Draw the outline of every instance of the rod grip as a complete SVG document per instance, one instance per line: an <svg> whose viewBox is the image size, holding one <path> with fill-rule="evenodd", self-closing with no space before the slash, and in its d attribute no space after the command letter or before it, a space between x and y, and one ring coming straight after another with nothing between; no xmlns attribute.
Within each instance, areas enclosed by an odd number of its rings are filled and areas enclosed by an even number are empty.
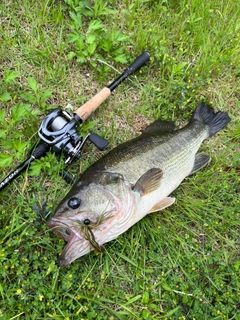
<svg viewBox="0 0 240 320"><path fill-rule="evenodd" d="M132 73L138 70L145 65L146 62L150 60L150 54L146 51L144 51L141 55L137 57L133 63L127 68L132 71L130 72Z"/></svg>
<svg viewBox="0 0 240 320"><path fill-rule="evenodd" d="M131 65L116 79L108 86L111 92L122 82L131 75L145 65L146 62L150 60L150 54L146 51L144 51L141 55L137 57Z"/></svg>
<svg viewBox="0 0 240 320"><path fill-rule="evenodd" d="M105 87L103 89L94 96L88 101L76 110L75 113L80 117L83 122L90 116L92 112L94 112L96 108L97 108L110 96L111 92L109 88Z"/></svg>

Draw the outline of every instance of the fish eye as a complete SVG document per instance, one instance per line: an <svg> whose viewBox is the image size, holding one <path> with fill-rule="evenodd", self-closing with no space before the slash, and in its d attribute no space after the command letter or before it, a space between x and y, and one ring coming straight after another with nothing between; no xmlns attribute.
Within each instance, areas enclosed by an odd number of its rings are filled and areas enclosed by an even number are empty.
<svg viewBox="0 0 240 320"><path fill-rule="evenodd" d="M78 198L75 197L71 198L68 202L68 206L73 209L75 209L79 207L81 203L81 200Z"/></svg>

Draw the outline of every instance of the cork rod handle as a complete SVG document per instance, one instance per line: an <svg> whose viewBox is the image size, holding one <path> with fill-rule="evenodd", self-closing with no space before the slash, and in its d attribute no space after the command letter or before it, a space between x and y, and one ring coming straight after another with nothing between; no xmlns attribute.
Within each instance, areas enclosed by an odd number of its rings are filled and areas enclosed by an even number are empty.
<svg viewBox="0 0 240 320"><path fill-rule="evenodd" d="M103 89L94 96L88 101L76 110L75 113L80 117L83 122L90 116L92 112L94 112L96 108L97 108L110 96L111 92L109 88L105 87Z"/></svg>

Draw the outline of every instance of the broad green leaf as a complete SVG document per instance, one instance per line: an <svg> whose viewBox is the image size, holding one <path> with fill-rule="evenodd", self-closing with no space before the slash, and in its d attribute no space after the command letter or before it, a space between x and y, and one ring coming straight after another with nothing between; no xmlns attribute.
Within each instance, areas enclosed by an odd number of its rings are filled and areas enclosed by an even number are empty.
<svg viewBox="0 0 240 320"><path fill-rule="evenodd" d="M119 46L113 50L113 53L115 57L120 56L123 54L123 50L122 46Z"/></svg>
<svg viewBox="0 0 240 320"><path fill-rule="evenodd" d="M165 283L163 283L162 286L162 288L166 290L167 291L172 291L172 289Z"/></svg>
<svg viewBox="0 0 240 320"><path fill-rule="evenodd" d="M39 161L36 161L32 163L30 167L29 174L31 176L38 176L40 173L42 169L42 163L39 163Z"/></svg>
<svg viewBox="0 0 240 320"><path fill-rule="evenodd" d="M94 20L90 22L88 29L90 32L90 30L94 30L103 29L104 25L98 20Z"/></svg>
<svg viewBox="0 0 240 320"><path fill-rule="evenodd" d="M0 293L2 297L3 301L4 299L4 291L2 285L0 283Z"/></svg>
<svg viewBox="0 0 240 320"><path fill-rule="evenodd" d="M93 13L90 8L85 8L81 9L81 14L88 17L92 17L93 15ZM79 7L77 7L76 10L77 11Z"/></svg>
<svg viewBox="0 0 240 320"><path fill-rule="evenodd" d="M80 57L80 54L77 58L77 62L82 63L83 63L87 60L86 59L85 57L81 55Z"/></svg>
<svg viewBox="0 0 240 320"><path fill-rule="evenodd" d="M145 319L149 319L149 312L145 309L143 309L142 312L142 318Z"/></svg>
<svg viewBox="0 0 240 320"><path fill-rule="evenodd" d="M13 159L13 156L9 155L10 154L1 153L0 156L0 167L9 166L11 163Z"/></svg>
<svg viewBox="0 0 240 320"><path fill-rule="evenodd" d="M89 45L87 49L90 55L92 55L94 52L96 48L96 43L93 43Z"/></svg>
<svg viewBox="0 0 240 320"><path fill-rule="evenodd" d="M55 261L53 259L50 264L46 273L46 276L50 274L54 269L55 265Z"/></svg>
<svg viewBox="0 0 240 320"><path fill-rule="evenodd" d="M149 293L145 291L142 296L142 303L144 304L148 304L149 300Z"/></svg>
<svg viewBox="0 0 240 320"><path fill-rule="evenodd" d="M36 80L32 77L28 77L27 80L28 83L30 88L36 93L38 90L39 86Z"/></svg>
<svg viewBox="0 0 240 320"><path fill-rule="evenodd" d="M19 76L20 75L16 72L11 70L6 70L4 73L4 80L6 83L10 83L11 82Z"/></svg>
<svg viewBox="0 0 240 320"><path fill-rule="evenodd" d="M6 113L7 112L3 109L1 110L0 111L0 120L1 122L5 121Z"/></svg>
<svg viewBox="0 0 240 320"><path fill-rule="evenodd" d="M119 34L117 40L122 42L129 41L130 37L129 39L129 36L121 34Z"/></svg>
<svg viewBox="0 0 240 320"><path fill-rule="evenodd" d="M110 53L110 51L112 48L112 40L111 42L109 38L102 38L100 44L100 48L101 48L106 52Z"/></svg>
<svg viewBox="0 0 240 320"><path fill-rule="evenodd" d="M78 26L78 28L82 26L82 21L81 14L78 12L76 15L74 12L70 12L70 16L74 21L76 25L77 28Z"/></svg>
<svg viewBox="0 0 240 320"><path fill-rule="evenodd" d="M50 89L46 89L43 93L41 97L43 101L44 99L45 101L52 96L52 91Z"/></svg>
<svg viewBox="0 0 240 320"><path fill-rule="evenodd" d="M240 268L240 260L237 260L234 265L235 270L238 271Z"/></svg>
<svg viewBox="0 0 240 320"><path fill-rule="evenodd" d="M27 104L20 103L16 106L12 107L11 112L12 117L14 121L14 122L18 122L25 118L30 111L30 106Z"/></svg>
<svg viewBox="0 0 240 320"><path fill-rule="evenodd" d="M5 136L5 135L7 131L7 130L0 129L0 138L6 137Z"/></svg>
<svg viewBox="0 0 240 320"><path fill-rule="evenodd" d="M118 31L113 31L111 34L114 42L122 42L127 41L129 40L129 36L123 34L117 30Z"/></svg>
<svg viewBox="0 0 240 320"><path fill-rule="evenodd" d="M96 40L96 35L92 34L90 34L86 39L86 43L89 44L91 44L95 42Z"/></svg>
<svg viewBox="0 0 240 320"><path fill-rule="evenodd" d="M88 0L80 0L82 1L78 1L78 6L75 7L75 11L80 13L85 16L93 16L93 14L91 8L91 2Z"/></svg>
<svg viewBox="0 0 240 320"><path fill-rule="evenodd" d="M81 51L84 49L84 44L83 39L79 37L76 41L75 43L76 45L76 50Z"/></svg>
<svg viewBox="0 0 240 320"><path fill-rule="evenodd" d="M186 62L181 62L177 64L175 64L173 65L172 72L175 74L179 73L188 63Z"/></svg>
<svg viewBox="0 0 240 320"><path fill-rule="evenodd" d="M126 63L127 61L126 57L122 54L123 55L119 55L113 59L116 61L122 63Z"/></svg>
<svg viewBox="0 0 240 320"><path fill-rule="evenodd" d="M19 96L24 100L33 104L37 103L37 99L36 96L32 95L34 94L28 93L26 94L24 93Z"/></svg>
<svg viewBox="0 0 240 320"><path fill-rule="evenodd" d="M4 92L0 94L0 101L5 102L9 101L10 99L11 101L11 96L8 92Z"/></svg>
<svg viewBox="0 0 240 320"><path fill-rule="evenodd" d="M80 39L81 39L81 37L78 31L77 30L73 30L68 36L67 40L69 43L73 43Z"/></svg>
<svg viewBox="0 0 240 320"><path fill-rule="evenodd" d="M14 149L21 153L25 152L24 151L24 150L28 144L29 143L25 141L17 140L16 139L12 142L14 143L12 144Z"/></svg>
<svg viewBox="0 0 240 320"><path fill-rule="evenodd" d="M1 146L3 149L10 150L16 153L16 152L20 152L19 153L18 157L21 156L24 151L24 149L27 145L29 143L25 141L21 141L19 136L16 136L16 138L14 134L14 138L16 139L12 139L7 137L6 138L1 140Z"/></svg>
<svg viewBox="0 0 240 320"><path fill-rule="evenodd" d="M67 58L70 60L76 56L76 53L72 51L68 53Z"/></svg>

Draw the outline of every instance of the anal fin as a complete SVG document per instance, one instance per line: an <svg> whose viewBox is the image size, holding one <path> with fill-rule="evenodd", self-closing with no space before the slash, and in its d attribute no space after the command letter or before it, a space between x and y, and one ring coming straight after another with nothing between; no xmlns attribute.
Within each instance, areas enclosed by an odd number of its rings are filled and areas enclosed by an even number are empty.
<svg viewBox="0 0 240 320"><path fill-rule="evenodd" d="M175 198L171 197L167 197L163 199L152 207L148 213L150 213L162 210L168 207L174 203L175 202Z"/></svg>
<svg viewBox="0 0 240 320"><path fill-rule="evenodd" d="M190 173L190 175L198 171L208 164L209 164L211 160L210 156L206 153L202 152L203 153L196 154L195 159L194 165Z"/></svg>

